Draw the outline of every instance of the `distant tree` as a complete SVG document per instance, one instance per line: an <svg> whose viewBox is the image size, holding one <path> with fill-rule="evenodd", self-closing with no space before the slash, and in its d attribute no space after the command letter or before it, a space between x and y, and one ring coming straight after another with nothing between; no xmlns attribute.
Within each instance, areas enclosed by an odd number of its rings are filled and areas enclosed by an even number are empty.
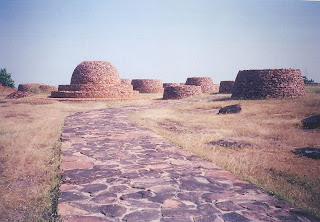
<svg viewBox="0 0 320 222"><path fill-rule="evenodd" d="M309 80L306 76L303 76L304 83L306 84L310 83L314 83L314 80L312 79Z"/></svg>
<svg viewBox="0 0 320 222"><path fill-rule="evenodd" d="M10 88L15 88L15 86L14 82L11 77L11 74L6 72L8 71L4 68L0 70L0 82L3 86L12 87Z"/></svg>

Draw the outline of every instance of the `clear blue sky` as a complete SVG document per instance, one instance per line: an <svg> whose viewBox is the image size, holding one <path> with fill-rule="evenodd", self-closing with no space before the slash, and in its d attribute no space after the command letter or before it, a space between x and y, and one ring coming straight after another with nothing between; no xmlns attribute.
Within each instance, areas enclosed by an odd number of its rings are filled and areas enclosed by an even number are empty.
<svg viewBox="0 0 320 222"><path fill-rule="evenodd" d="M158 78L166 82L185 82L186 78L192 76L211 76L216 84L223 80L234 80L239 70L246 69L285 68L298 68L308 77L320 82L320 1L276 0L127 0L0 0L0 68L7 68L17 85L23 83L69 84L73 70L83 60L106 60L115 65L119 71L121 78Z"/></svg>

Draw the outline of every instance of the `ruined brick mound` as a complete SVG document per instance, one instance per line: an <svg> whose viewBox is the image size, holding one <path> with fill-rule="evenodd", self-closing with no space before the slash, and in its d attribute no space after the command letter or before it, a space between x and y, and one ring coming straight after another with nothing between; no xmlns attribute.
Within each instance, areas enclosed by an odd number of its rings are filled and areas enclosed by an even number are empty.
<svg viewBox="0 0 320 222"><path fill-rule="evenodd" d="M6 96L17 91L17 89L15 88L10 88L12 87L3 86L0 82L0 96Z"/></svg>
<svg viewBox="0 0 320 222"><path fill-rule="evenodd" d="M18 91L23 92L30 92L30 89L34 87L39 87L40 85L41 84L33 83L28 83L24 84L19 84L18 89Z"/></svg>
<svg viewBox="0 0 320 222"><path fill-rule="evenodd" d="M32 96L30 95L34 95L30 92L25 92L17 91L15 92L14 92L10 94L5 97L7 99L17 99Z"/></svg>
<svg viewBox="0 0 320 222"><path fill-rule="evenodd" d="M222 81L220 82L219 93L224 94L231 94L234 86L234 83L236 82L232 81Z"/></svg>
<svg viewBox="0 0 320 222"><path fill-rule="evenodd" d="M25 84L19 84L18 89L18 91L23 92L31 92L36 93L45 92L49 92L57 90L57 87L49 85L34 83L27 83Z"/></svg>
<svg viewBox="0 0 320 222"><path fill-rule="evenodd" d="M212 78L208 77L189 77L191 78L187 78L186 83L184 84L189 85L201 86L202 92L203 93L211 93L217 90L217 87L213 82Z"/></svg>
<svg viewBox="0 0 320 222"><path fill-rule="evenodd" d="M44 92L49 92L58 90L59 89L55 86L48 85L42 84L39 86L39 89L43 91Z"/></svg>
<svg viewBox="0 0 320 222"><path fill-rule="evenodd" d="M235 83L232 94L232 99L255 99L278 98L291 98L302 97L306 94L305 91L305 85L302 78L300 69L266 69L264 70L243 70L239 72L236 78Z"/></svg>
<svg viewBox="0 0 320 222"><path fill-rule="evenodd" d="M134 91L132 85L121 84L121 80L118 72L116 68L110 63L106 61L84 61L77 66L74 71L71 78L71 85L59 85L58 90L51 93L51 97L58 98L99 98L122 99L128 99L137 97L138 93L137 91Z"/></svg>
<svg viewBox="0 0 320 222"><path fill-rule="evenodd" d="M131 83L133 87L133 89L138 91L141 93L163 93L164 90L162 81L157 79L133 79Z"/></svg>
<svg viewBox="0 0 320 222"><path fill-rule="evenodd" d="M131 86L131 79L121 79L121 85L126 85Z"/></svg>
<svg viewBox="0 0 320 222"><path fill-rule="evenodd" d="M169 86L164 89L163 99L183 99L183 98L199 96L202 94L202 90L200 86L188 85L179 85L177 86Z"/></svg>

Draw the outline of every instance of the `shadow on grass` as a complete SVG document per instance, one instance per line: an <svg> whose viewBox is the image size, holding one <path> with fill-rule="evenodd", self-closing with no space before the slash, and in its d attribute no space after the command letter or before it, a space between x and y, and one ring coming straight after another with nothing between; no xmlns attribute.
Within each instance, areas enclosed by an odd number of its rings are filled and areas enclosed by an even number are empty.
<svg viewBox="0 0 320 222"><path fill-rule="evenodd" d="M220 98L215 98L210 101L228 101L235 100L230 97L222 97L224 98L218 97Z"/></svg>

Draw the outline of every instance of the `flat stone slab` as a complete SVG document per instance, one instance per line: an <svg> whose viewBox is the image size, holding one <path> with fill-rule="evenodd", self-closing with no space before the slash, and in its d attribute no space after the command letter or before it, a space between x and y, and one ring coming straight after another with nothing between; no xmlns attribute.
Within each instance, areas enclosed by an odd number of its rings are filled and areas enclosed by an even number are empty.
<svg viewBox="0 0 320 222"><path fill-rule="evenodd" d="M314 159L320 159L320 148L315 148L306 147L302 148L299 148L293 151L294 154L301 156L303 156Z"/></svg>
<svg viewBox="0 0 320 222"><path fill-rule="evenodd" d="M213 221L310 221L306 218L296 214L299 210L282 201L276 199L257 187L234 176L230 173L175 146L161 137L129 121L128 115L140 107L124 107L121 108L98 110L73 114L66 118L62 133L61 168L63 173L58 204L58 213L63 221L108 221L112 222L127 221L173 221L177 222L182 221L198 222Z"/></svg>

